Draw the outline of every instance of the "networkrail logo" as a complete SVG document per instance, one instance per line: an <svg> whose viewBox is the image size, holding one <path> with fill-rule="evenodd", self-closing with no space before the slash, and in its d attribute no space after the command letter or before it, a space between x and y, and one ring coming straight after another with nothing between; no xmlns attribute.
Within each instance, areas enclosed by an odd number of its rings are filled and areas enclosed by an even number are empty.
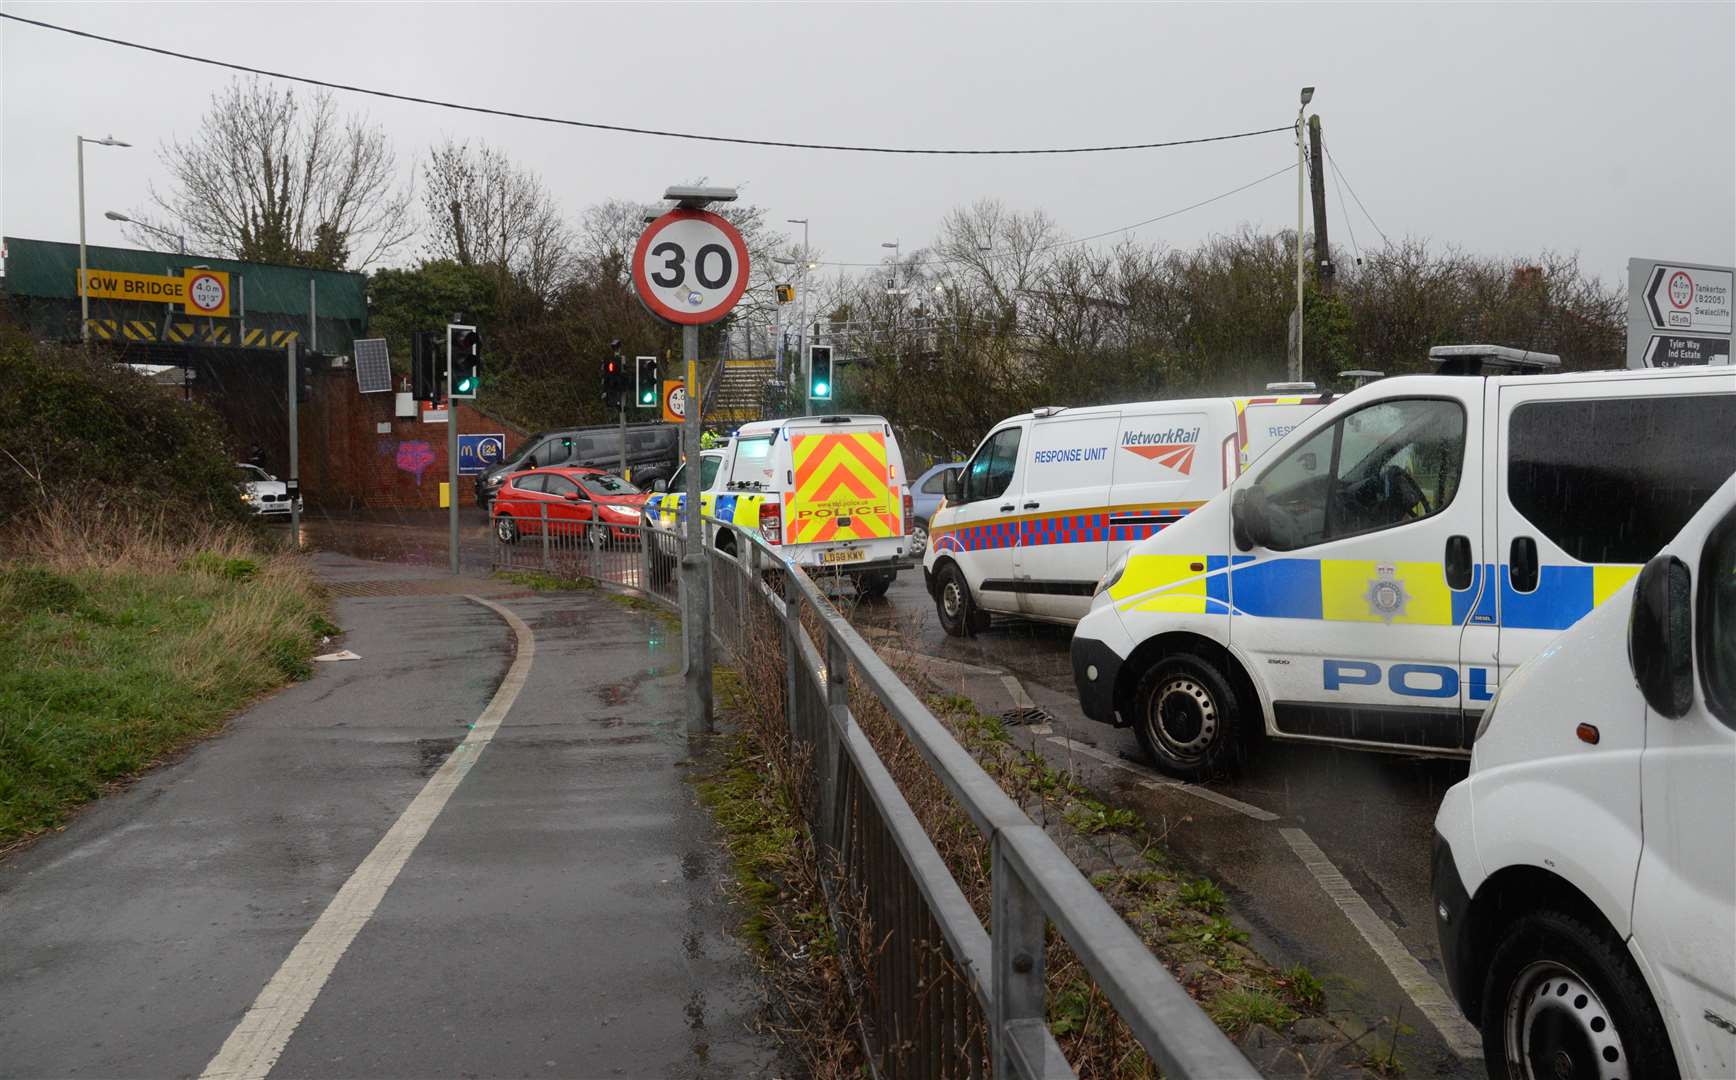
<svg viewBox="0 0 1736 1080"><path fill-rule="evenodd" d="M1157 432L1123 432L1121 448L1184 475L1190 475L1195 459L1201 429L1197 427L1192 429L1174 428Z"/></svg>

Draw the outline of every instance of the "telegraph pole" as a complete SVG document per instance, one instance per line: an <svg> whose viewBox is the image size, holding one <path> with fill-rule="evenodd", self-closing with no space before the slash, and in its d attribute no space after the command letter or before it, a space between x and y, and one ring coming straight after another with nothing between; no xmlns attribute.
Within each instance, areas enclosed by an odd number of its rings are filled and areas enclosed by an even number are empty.
<svg viewBox="0 0 1736 1080"><path fill-rule="evenodd" d="M1310 177L1313 208L1314 235L1317 286L1322 294L1331 294L1334 285L1335 268L1332 264L1328 239L1326 200L1322 162L1322 130L1320 117L1316 112L1308 121L1310 140Z"/></svg>

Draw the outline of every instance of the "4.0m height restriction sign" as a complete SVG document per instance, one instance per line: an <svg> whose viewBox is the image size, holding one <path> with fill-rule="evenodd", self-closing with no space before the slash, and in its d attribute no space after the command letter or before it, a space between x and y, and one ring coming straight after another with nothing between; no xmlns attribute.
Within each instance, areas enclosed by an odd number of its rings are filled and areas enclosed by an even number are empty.
<svg viewBox="0 0 1736 1080"><path fill-rule="evenodd" d="M709 211L678 209L668 212L646 228L639 239L632 262L632 274L640 297L653 313L672 322L690 325L708 324L722 318L737 303L748 283L749 255L739 232L723 217Z"/></svg>

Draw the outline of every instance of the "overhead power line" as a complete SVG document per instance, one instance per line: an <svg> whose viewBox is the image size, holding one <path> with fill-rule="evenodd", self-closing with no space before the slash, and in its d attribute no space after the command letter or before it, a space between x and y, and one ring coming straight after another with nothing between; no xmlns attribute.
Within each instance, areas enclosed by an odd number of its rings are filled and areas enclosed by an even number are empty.
<svg viewBox="0 0 1736 1080"><path fill-rule="evenodd" d="M484 115L611 132L674 139L764 147L894 155L999 156L1086 154L1158 149L1241 139L1291 130L1291 125L1209 136L1153 142L1077 147L1000 149L958 149L894 147L818 143L712 135L578 120L427 98L264 69L148 45L1 12L0 18L99 42L238 72L392 100Z"/></svg>
<svg viewBox="0 0 1736 1080"><path fill-rule="evenodd" d="M1356 202L1371 225L1381 237L1384 243L1390 246L1390 240L1371 215L1346 179L1341 169L1332 155L1329 146L1323 143L1323 148L1330 164L1341 185L1350 192L1352 199Z"/></svg>
<svg viewBox="0 0 1736 1080"><path fill-rule="evenodd" d="M1197 202L1136 222L1082 237L1058 241L1024 251L988 252L983 255L984 260L1022 257L1072 245L1081 244L1134 230L1169 219L1240 193L1294 170L1297 166L1293 162L1261 177ZM817 265L837 267L873 267L885 265L884 260L876 262L841 262L818 260ZM914 267L944 264L957 261L941 258L902 261L899 266Z"/></svg>

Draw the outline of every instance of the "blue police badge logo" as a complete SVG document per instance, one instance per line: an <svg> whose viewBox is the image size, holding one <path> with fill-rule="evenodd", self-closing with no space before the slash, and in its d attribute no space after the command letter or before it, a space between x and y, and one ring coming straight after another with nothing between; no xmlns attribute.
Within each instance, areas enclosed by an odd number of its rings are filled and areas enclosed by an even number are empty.
<svg viewBox="0 0 1736 1080"><path fill-rule="evenodd" d="M1395 619L1405 615L1410 597L1403 584L1396 576L1396 568L1389 564L1376 565L1376 576L1370 580L1364 595L1370 614L1390 624Z"/></svg>

